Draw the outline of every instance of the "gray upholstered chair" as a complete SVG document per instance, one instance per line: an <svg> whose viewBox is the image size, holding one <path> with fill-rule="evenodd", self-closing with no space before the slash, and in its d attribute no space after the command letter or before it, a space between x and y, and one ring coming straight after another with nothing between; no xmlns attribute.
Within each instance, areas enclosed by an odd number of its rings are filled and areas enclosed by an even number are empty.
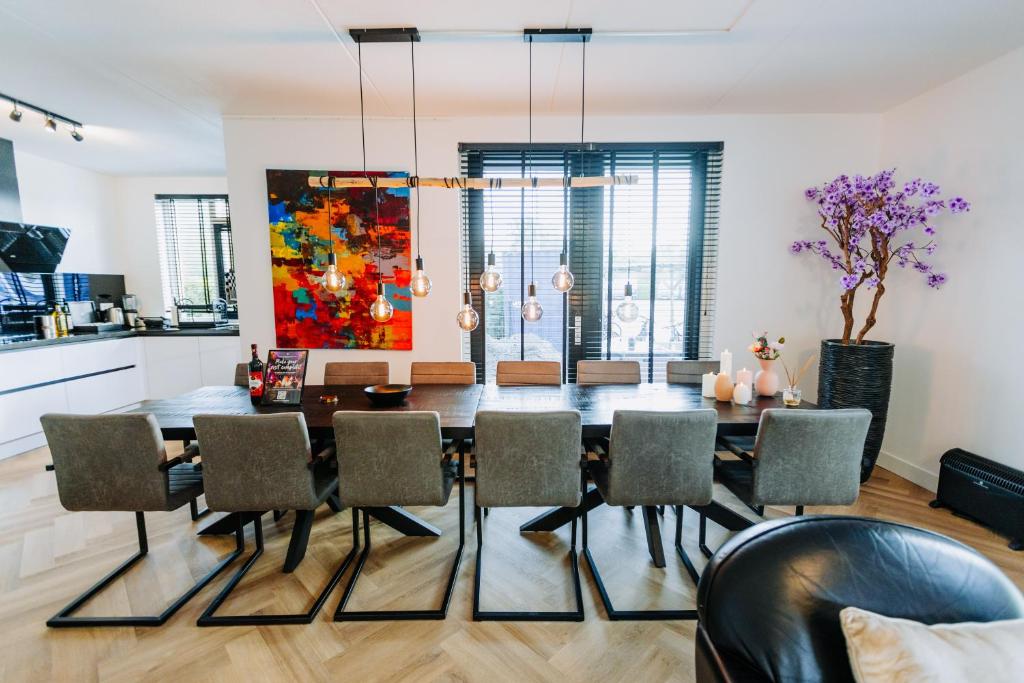
<svg viewBox="0 0 1024 683"><path fill-rule="evenodd" d="M675 548L684 566L695 584L700 578L682 546L683 505L703 506L711 503L713 488L713 457L718 414L712 408L679 412L632 411L615 411L610 437L606 442L607 449L599 460L588 463L590 473L605 502L613 506L642 506L655 566L665 567L655 507L669 505L676 509ZM610 620L633 619L697 619L696 609L629 611L615 610L588 545L588 516L584 505L582 529L583 550Z"/></svg>
<svg viewBox="0 0 1024 683"><path fill-rule="evenodd" d="M464 484L451 455L462 445L456 444L443 452L439 413L419 411L387 412L339 411L333 415L341 499L343 504L363 513L364 546L335 613L334 620L445 619L464 548L465 516L463 502ZM370 515L374 508L393 506L446 506L456 478L459 482L459 544L448 579L441 606L436 610L413 610L345 612L345 608L371 549Z"/></svg>
<svg viewBox="0 0 1024 683"><path fill-rule="evenodd" d="M415 385L436 384L469 385L476 383L476 364L472 362L412 362L411 367L411 377L410 384Z"/></svg>
<svg viewBox="0 0 1024 683"><path fill-rule="evenodd" d="M358 385L369 386L389 383L389 364L385 361L378 362L330 362L325 365L324 385Z"/></svg>
<svg viewBox="0 0 1024 683"><path fill-rule="evenodd" d="M188 462L192 452L168 460L165 445L154 415L146 413L89 416L46 413L40 420L52 456L60 501L70 511L135 512L136 517L139 552L65 607L46 623L52 627L138 626L160 626L242 553L240 546L157 616L97 617L76 617L70 616L149 552L144 513L148 511L173 511L187 504L204 492L201 471Z"/></svg>
<svg viewBox="0 0 1024 683"><path fill-rule="evenodd" d="M247 363L238 363L236 366L234 376L234 386L245 387L249 387L249 372Z"/></svg>
<svg viewBox="0 0 1024 683"><path fill-rule="evenodd" d="M505 386L561 385L561 367L558 361L498 361L496 369L496 385Z"/></svg>
<svg viewBox="0 0 1024 683"><path fill-rule="evenodd" d="M477 552L474 585L473 620L564 621L582 621L584 616L576 546L576 518L572 518L570 558L577 610L565 612L485 612L480 609L480 587L482 580L482 530L483 520L479 514L479 507L515 507L558 506L579 507L581 500L581 416L576 411L519 412L481 411L476 414L474 434L476 453L476 490Z"/></svg>
<svg viewBox="0 0 1024 683"><path fill-rule="evenodd" d="M641 380L641 370L639 361L621 360L579 360L577 364L576 382L581 385L621 384L639 384Z"/></svg>
<svg viewBox="0 0 1024 683"><path fill-rule="evenodd" d="M311 521L314 511L337 492L338 481L330 448L313 458L304 416L297 412L261 415L195 415L193 421L202 454L207 506L213 511L251 514L238 516L236 535L239 545L244 547L244 526L250 517L254 523L255 550L202 614L197 622L200 626L233 625L309 624L317 614L355 556L358 545L358 536L354 527L352 549L307 613L302 614L214 616L215 612L262 554L264 547L261 514L269 510L295 510L297 527L305 516ZM308 538L308 526L302 534L293 533L289 555L300 541L303 552Z"/></svg>
<svg viewBox="0 0 1024 683"><path fill-rule="evenodd" d="M720 482L748 506L791 505L796 506L796 515L802 515L805 505L852 505L858 497L860 484L860 464L871 416L870 411L861 408L829 410L765 409L761 415L752 460L716 461L715 473ZM699 544L703 553L710 558L711 552L706 545L706 517L701 513Z"/></svg>

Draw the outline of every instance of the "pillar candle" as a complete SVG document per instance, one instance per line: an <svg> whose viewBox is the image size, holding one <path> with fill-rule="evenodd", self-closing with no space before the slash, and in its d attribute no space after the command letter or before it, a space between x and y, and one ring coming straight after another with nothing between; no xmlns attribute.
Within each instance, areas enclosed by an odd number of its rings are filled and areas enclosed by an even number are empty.
<svg viewBox="0 0 1024 683"><path fill-rule="evenodd" d="M746 405L750 403L751 399L751 385L742 382L738 382L735 386L733 392L733 402L738 405Z"/></svg>
<svg viewBox="0 0 1024 683"><path fill-rule="evenodd" d="M720 360L720 374L724 374L731 379L732 375L732 354L726 349L721 353Z"/></svg>
<svg viewBox="0 0 1024 683"><path fill-rule="evenodd" d="M744 383L749 386L753 386L753 373L745 368L744 368L736 373L736 383Z"/></svg>
<svg viewBox="0 0 1024 683"><path fill-rule="evenodd" d="M702 396L706 398L715 398L715 389L716 375L713 371L703 375L702 376Z"/></svg>
<svg viewBox="0 0 1024 683"><path fill-rule="evenodd" d="M718 374L716 378L715 391L715 396L718 401L728 401L732 398L733 392L733 384L729 375L723 372Z"/></svg>

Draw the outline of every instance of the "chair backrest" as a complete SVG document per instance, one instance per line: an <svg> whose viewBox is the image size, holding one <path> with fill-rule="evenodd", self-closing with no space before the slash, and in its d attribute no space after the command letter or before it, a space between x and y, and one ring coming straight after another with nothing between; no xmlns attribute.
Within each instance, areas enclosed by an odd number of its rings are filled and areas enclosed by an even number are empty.
<svg viewBox="0 0 1024 683"><path fill-rule="evenodd" d="M583 385L616 384L639 384L641 380L641 370L639 361L619 360L580 360L577 364L577 383Z"/></svg>
<svg viewBox="0 0 1024 683"><path fill-rule="evenodd" d="M40 419L53 461L60 501L66 509L73 511L145 511L167 510L169 501L167 476L158 467L167 460L165 446L155 416L146 412L108 415L45 414Z"/></svg>
<svg viewBox="0 0 1024 683"><path fill-rule="evenodd" d="M238 363L235 368L234 381L234 386L248 387L249 383L249 372L247 363Z"/></svg>
<svg viewBox="0 0 1024 683"><path fill-rule="evenodd" d="M752 494L754 504L785 505L848 505L854 503L859 493L861 462L866 437L871 418L871 412L862 408L830 410L795 410L782 408L762 411L754 452L755 459Z"/></svg>
<svg viewBox="0 0 1024 683"><path fill-rule="evenodd" d="M517 412L495 411L480 411L475 415L474 444L476 460L476 504L483 507L551 506L577 506L581 498L581 417L578 411Z"/></svg>
<svg viewBox="0 0 1024 683"><path fill-rule="evenodd" d="M369 386L389 383L389 363L384 361L376 362L328 362L325 366L324 385L358 385Z"/></svg>
<svg viewBox="0 0 1024 683"><path fill-rule="evenodd" d="M310 443L303 414L296 412L261 415L195 415L193 421L201 453L206 501L209 509L224 511L252 511L276 509L302 510L315 508L318 504L312 471L307 467L311 459Z"/></svg>
<svg viewBox="0 0 1024 683"><path fill-rule="evenodd" d="M718 413L711 408L690 411L672 412L618 410L614 412L609 448L608 488L606 502L613 505L706 505L712 501L714 452Z"/></svg>
<svg viewBox="0 0 1024 683"><path fill-rule="evenodd" d="M720 361L714 360L679 360L666 362L666 382L670 384L695 384L700 385L702 381L702 375L712 372L718 373L720 369Z"/></svg>
<svg viewBox="0 0 1024 683"><path fill-rule="evenodd" d="M412 362L411 367L411 385L440 384L470 385L476 383L476 364L472 362Z"/></svg>
<svg viewBox="0 0 1024 683"><path fill-rule="evenodd" d="M815 515L763 522L736 534L715 553L700 578L697 601L700 622L721 659L718 666L737 673L737 680L854 682L838 612L848 606L927 624L994 621L1024 617L1024 596L997 567L973 549L934 532L883 520L829 515Z"/></svg>
<svg viewBox="0 0 1024 683"><path fill-rule="evenodd" d="M496 369L496 383L501 386L561 385L561 367L559 362L555 361L498 361Z"/></svg>
<svg viewBox="0 0 1024 683"><path fill-rule="evenodd" d="M340 411L333 414L333 421L337 451L339 488L341 503L348 507L379 507L395 505L443 505L447 503L451 480L445 481L441 465L442 447L439 415L435 412L417 411L389 412Z"/></svg>

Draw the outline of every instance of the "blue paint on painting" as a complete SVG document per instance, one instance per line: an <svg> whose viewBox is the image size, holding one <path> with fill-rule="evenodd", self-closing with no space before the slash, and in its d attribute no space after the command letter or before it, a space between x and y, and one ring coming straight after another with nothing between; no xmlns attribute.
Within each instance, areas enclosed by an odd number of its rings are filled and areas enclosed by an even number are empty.
<svg viewBox="0 0 1024 683"><path fill-rule="evenodd" d="M281 202L273 203L269 203L269 219L270 223L275 223L290 222L294 220L292 216L286 210L287 203L283 201Z"/></svg>

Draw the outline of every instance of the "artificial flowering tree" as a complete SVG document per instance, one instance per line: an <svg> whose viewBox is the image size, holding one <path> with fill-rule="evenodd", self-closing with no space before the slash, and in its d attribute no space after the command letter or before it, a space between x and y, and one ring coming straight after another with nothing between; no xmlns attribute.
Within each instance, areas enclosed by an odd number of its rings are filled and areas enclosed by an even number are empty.
<svg viewBox="0 0 1024 683"><path fill-rule="evenodd" d="M944 213L962 213L970 210L970 204L963 197L942 198L938 184L916 178L898 187L893 168L870 176L840 175L829 183L805 190L805 198L816 203L820 226L826 237L815 240L796 240L789 249L795 254L810 252L824 259L837 274L844 325L842 338L822 340L818 387L818 405L823 408L864 407L873 413L865 445L861 471L862 482L869 477L879 454L884 433L891 386L894 344L865 339L868 332L875 326L880 302L886 292L886 282L893 266L918 272L929 287L937 289L947 281L947 274L936 271L929 259L937 250L935 222ZM862 325L856 330L855 304L860 291L870 292L870 304Z"/></svg>

